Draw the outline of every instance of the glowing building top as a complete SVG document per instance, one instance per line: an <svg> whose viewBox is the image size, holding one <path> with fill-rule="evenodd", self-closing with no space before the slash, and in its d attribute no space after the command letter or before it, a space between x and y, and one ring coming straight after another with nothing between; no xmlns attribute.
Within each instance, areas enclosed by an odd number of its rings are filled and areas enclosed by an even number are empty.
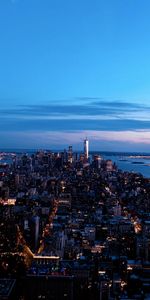
<svg viewBox="0 0 150 300"><path fill-rule="evenodd" d="M84 140L84 155L87 160L89 156L89 142L87 138Z"/></svg>

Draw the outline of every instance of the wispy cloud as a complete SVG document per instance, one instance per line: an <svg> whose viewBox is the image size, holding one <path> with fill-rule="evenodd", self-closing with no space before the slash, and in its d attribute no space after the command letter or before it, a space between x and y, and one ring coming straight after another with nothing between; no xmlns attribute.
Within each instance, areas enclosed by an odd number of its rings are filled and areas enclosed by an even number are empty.
<svg viewBox="0 0 150 300"><path fill-rule="evenodd" d="M22 117L27 119L31 118L44 119L69 119L69 118L76 119L91 119L91 118L99 120L105 118L110 119L114 118L125 119L146 120L144 121L150 120L149 114L150 110L150 107L128 102L118 101L113 101L95 100L92 102L90 97L90 102L80 103L75 104L67 103L63 104L57 103L52 103L48 105L23 105L17 106L12 109L5 109L1 110L0 115L7 117L14 117L18 118Z"/></svg>
<svg viewBox="0 0 150 300"><path fill-rule="evenodd" d="M26 118L17 118L13 117L5 118L0 118L0 128L2 128L6 131L13 130L11 131L19 130L17 131L28 130L38 130L45 131L50 130L54 131L73 130L82 130L115 131L126 131L128 130L133 131L142 129L145 130L150 129L150 120L139 120L129 119L109 118L105 116L102 119L101 117L94 119L96 117L88 116L84 117L84 118L76 116L76 118L69 118L61 118L53 117L55 118L48 117L50 118L34 118L30 117Z"/></svg>
<svg viewBox="0 0 150 300"><path fill-rule="evenodd" d="M39 148L60 149L66 147L71 144L77 149L83 149L83 141L86 135L89 137L90 143L90 150L107 150L107 146L111 147L113 146L115 150L120 149L125 150L136 149L138 152L138 147L144 150L145 149L149 150L150 140L150 131L113 131L115 132L110 131L104 132L106 131L97 131L89 130L83 131L85 130L77 131L44 131L22 131L21 132L15 131L13 132L9 131L7 135L8 135L7 146L12 148L12 141L15 148L16 144L18 147L18 140L20 141L19 146L21 148ZM1 132L0 135L1 141L2 139L1 147L3 147L3 138L6 132ZM112 148L109 149L112 151Z"/></svg>
<svg viewBox="0 0 150 300"><path fill-rule="evenodd" d="M24 143L28 140L32 144L34 143L46 145L50 143L56 146L62 143L65 145L69 143L79 143L79 140L84 138L88 134L93 142L104 141L107 145L111 141L118 143L124 143L146 145L150 144L149 135L150 137L150 107L134 103L130 103L122 101L105 101L102 99L85 98L80 104L78 99L78 104L66 102L64 104L61 102L52 103L47 105L22 105L14 106L13 108L1 109L0 114L0 126L7 135L7 140L11 129L11 136L9 140L10 142L14 135L14 140L17 138Z"/></svg>

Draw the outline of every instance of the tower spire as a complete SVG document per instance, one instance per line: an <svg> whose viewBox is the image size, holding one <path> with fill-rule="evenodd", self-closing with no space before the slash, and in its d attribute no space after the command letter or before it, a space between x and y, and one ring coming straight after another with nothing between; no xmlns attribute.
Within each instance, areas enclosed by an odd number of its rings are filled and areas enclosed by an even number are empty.
<svg viewBox="0 0 150 300"><path fill-rule="evenodd" d="M87 136L84 141L84 153L85 159L88 159L89 155L89 139L88 141Z"/></svg>

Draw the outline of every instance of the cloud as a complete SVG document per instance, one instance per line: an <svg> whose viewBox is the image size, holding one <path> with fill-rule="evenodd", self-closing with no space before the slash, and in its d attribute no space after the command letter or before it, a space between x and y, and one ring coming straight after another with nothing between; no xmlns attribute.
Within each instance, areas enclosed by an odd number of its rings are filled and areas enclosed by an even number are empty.
<svg viewBox="0 0 150 300"><path fill-rule="evenodd" d="M102 107L100 106L107 107L112 107L119 108L117 107L121 108L134 109L145 108L145 106L140 105L140 104L128 102L120 101L119 100L113 101L106 101L102 100L98 101L99 100L90 103L93 105L98 106Z"/></svg>
<svg viewBox="0 0 150 300"><path fill-rule="evenodd" d="M112 118L105 117L101 118L101 117L95 119L91 116L86 116L83 118L80 116L73 117L72 115L71 118L52 118L50 117L45 119L45 118L16 118L8 117L10 118L0 118L0 128L4 128L6 132L10 130L14 131L19 130L17 131L27 130L31 131L34 130L34 131L38 130L45 131L49 130L53 131L74 130L96 130L101 131L99 130L108 131L122 131L131 130L133 131L142 129L146 130L150 128L150 120L139 120Z"/></svg>
<svg viewBox="0 0 150 300"><path fill-rule="evenodd" d="M99 140L103 142L103 145L109 145L111 141L119 147L119 143L123 144L127 143L139 145L149 145L150 123L150 119L149 115L150 107L134 103L115 101L105 101L102 99L85 98L80 104L79 99L77 103L61 102L52 103L45 105L20 105L0 110L0 131L2 134L2 128L5 133L4 141L9 143L14 135L14 140L21 141L22 145L26 144L28 139L30 146L35 142L35 143L47 146L47 143L54 143L55 146L64 143L64 147L75 140L77 144L79 142L78 138L82 139L87 135L86 132L90 133L90 138L94 143L98 143ZM11 130L11 138L8 137Z"/></svg>
<svg viewBox="0 0 150 300"><path fill-rule="evenodd" d="M10 116L18 118L22 117L27 119L31 118L35 119L35 117L42 120L43 119L66 119L70 118L79 119L84 118L91 119L91 118L99 120L105 118L110 119L114 118L119 119L125 119L146 120L150 120L148 112L150 111L150 107L146 106L139 105L139 104L120 101L106 101L97 99L97 101L92 102L91 97L89 102L83 102L79 103L79 98L77 103L63 103L58 102L54 103L54 102L47 105L19 105L13 108L3 109L0 113L1 117L5 116L6 117L10 117Z"/></svg>
<svg viewBox="0 0 150 300"><path fill-rule="evenodd" d="M103 151L107 150L114 151L120 150L125 151L132 151L130 150L138 151L139 148L142 151L149 151L150 141L150 130L145 132L143 131L106 131L97 131L93 130L69 131L43 131L38 131L23 131L19 132L17 131L11 132L10 130L7 134L7 143L5 143L5 132L0 132L0 137L2 142L0 147L7 147L29 148L38 149L36 148L58 149L62 149L66 148L71 144L73 145L74 149L81 150L83 149L83 141L86 135L89 139L90 143L90 150L99 150ZM17 143L19 139L20 143Z"/></svg>

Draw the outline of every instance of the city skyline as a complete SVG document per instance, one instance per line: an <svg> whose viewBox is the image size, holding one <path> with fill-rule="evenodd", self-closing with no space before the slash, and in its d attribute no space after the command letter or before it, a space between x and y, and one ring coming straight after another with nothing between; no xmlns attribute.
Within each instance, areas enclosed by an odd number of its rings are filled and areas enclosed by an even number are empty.
<svg viewBox="0 0 150 300"><path fill-rule="evenodd" d="M0 128L1 148L42 148L63 149L70 143L77 150L82 148L82 141L87 137L90 141L90 149L102 151L126 151L149 152L150 140L150 120L149 116L150 106L150 87L149 83L150 69L149 48L150 50L149 34L150 24L149 17L150 1L115 1L78 1L73 2L67 1L63 2L59 0L55 2L36 0L1 0L0 5L0 17L1 51L0 62L1 66L0 73L0 101L1 105L0 116Z"/></svg>

